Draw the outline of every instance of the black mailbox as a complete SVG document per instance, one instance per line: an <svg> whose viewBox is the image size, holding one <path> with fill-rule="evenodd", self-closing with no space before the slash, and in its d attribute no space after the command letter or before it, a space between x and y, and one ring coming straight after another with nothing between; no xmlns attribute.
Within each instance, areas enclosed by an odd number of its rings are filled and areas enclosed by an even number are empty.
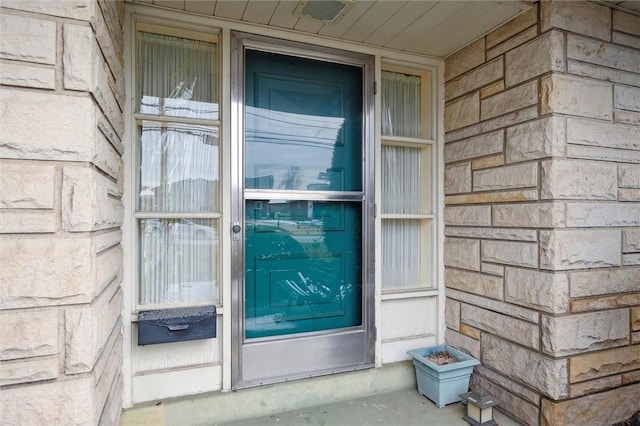
<svg viewBox="0 0 640 426"><path fill-rule="evenodd" d="M138 345L145 345L172 342L203 339L216 337L217 322L216 306L207 306L146 311L138 313Z"/></svg>

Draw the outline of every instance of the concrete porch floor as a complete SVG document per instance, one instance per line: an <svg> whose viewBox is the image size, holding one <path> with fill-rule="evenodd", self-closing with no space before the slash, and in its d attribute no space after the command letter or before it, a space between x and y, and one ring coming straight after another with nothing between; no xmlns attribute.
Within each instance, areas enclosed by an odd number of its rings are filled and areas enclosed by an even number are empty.
<svg viewBox="0 0 640 426"><path fill-rule="evenodd" d="M290 411L235 421L220 423L215 424L219 426L267 426L271 425L286 426L302 425L309 426L355 426L388 425L399 426L426 425L441 426L458 425L463 426L468 424L462 420L467 408L461 403L454 403L440 409L428 399L422 396L414 389L406 389L376 395L321 405ZM494 418L499 426L515 426L520 424L494 409Z"/></svg>

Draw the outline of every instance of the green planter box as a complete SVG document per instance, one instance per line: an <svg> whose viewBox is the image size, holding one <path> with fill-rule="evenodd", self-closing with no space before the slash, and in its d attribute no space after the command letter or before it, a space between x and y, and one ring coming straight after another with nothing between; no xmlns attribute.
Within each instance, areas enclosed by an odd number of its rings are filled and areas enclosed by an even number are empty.
<svg viewBox="0 0 640 426"><path fill-rule="evenodd" d="M461 400L459 395L468 391L470 378L473 371L473 366L481 364L478 360L464 353L446 345L439 345L430 347L414 349L406 352L412 357L416 372L417 385L419 393L433 401L439 408L443 408L447 404L457 402ZM444 365L438 365L424 357L445 350L459 360L458 362Z"/></svg>

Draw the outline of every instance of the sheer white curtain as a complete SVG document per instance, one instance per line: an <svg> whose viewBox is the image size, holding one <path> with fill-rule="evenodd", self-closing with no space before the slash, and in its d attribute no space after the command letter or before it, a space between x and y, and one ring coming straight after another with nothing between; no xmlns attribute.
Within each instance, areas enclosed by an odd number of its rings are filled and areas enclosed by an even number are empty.
<svg viewBox="0 0 640 426"><path fill-rule="evenodd" d="M420 137L420 77L393 72L382 71L382 131L383 135L408 137L412 138L416 138Z"/></svg>
<svg viewBox="0 0 640 426"><path fill-rule="evenodd" d="M382 234L382 278L385 289L419 287L424 283L424 279L421 275L421 225L419 220L406 220L388 219L383 221Z"/></svg>
<svg viewBox="0 0 640 426"><path fill-rule="evenodd" d="M420 202L422 197L421 168L421 148L394 146L382 146L382 183L383 213L415 214L420 213Z"/></svg>

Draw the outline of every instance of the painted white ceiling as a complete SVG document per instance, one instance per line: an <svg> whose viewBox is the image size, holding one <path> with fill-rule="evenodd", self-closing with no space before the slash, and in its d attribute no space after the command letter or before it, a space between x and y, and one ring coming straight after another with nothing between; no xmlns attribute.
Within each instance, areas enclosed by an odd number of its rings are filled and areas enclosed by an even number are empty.
<svg viewBox="0 0 640 426"><path fill-rule="evenodd" d="M605 1L605 3L607 3L612 4L624 9L631 11L638 12L640 15L640 2L639 0L625 1L614 0L610 1Z"/></svg>
<svg viewBox="0 0 640 426"><path fill-rule="evenodd" d="M298 0L129 0L138 3L149 3L162 7L245 22L265 25L365 44L438 57L445 57L494 28L506 22L531 6L531 0L450 0L438 1L416 0L357 0L349 12L334 24L326 24L293 15Z"/></svg>

